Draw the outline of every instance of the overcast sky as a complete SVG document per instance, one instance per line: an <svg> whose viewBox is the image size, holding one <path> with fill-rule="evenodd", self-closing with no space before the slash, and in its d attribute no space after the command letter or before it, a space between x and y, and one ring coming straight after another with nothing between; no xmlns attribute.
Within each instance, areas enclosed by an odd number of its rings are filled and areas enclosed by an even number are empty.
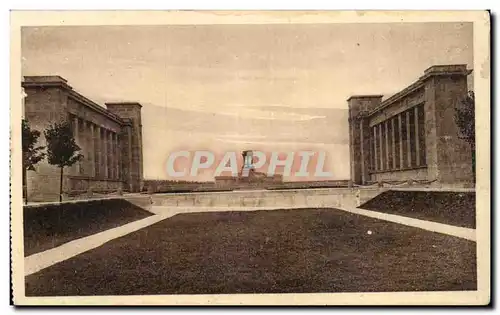
<svg viewBox="0 0 500 315"><path fill-rule="evenodd" d="M108 101L139 101L143 106L144 178L166 178L165 163L169 153L178 150L209 149L221 155L226 151L240 151L246 149L287 152L307 149L327 151L327 169L333 173L333 178L345 179L349 177L347 110L346 98L355 94L393 94L418 79L425 69L434 64L466 64L472 69L472 24L454 23L422 23L418 24L217 25L59 27L23 28L22 35L22 75L61 75L77 91L101 105ZM212 179L208 172L201 179Z"/></svg>

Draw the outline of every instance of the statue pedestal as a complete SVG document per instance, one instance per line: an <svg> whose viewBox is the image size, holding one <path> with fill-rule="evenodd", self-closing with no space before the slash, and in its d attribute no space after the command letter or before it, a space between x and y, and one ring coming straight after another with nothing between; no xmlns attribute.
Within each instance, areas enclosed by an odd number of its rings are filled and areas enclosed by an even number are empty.
<svg viewBox="0 0 500 315"><path fill-rule="evenodd" d="M243 161L243 166L241 170L237 176L219 176L215 178L216 185L219 187L223 187L235 189L264 189L269 186L282 182L282 176L278 175L268 176L266 173L256 172L253 163L253 151L242 151Z"/></svg>

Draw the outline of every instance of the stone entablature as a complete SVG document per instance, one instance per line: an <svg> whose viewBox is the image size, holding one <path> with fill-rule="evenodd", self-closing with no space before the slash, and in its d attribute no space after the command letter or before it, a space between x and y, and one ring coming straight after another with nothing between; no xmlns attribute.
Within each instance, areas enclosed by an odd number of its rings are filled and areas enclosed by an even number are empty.
<svg viewBox="0 0 500 315"><path fill-rule="evenodd" d="M80 194L88 191L101 192L106 192L123 190L128 191L139 191L142 184L142 129L140 112L142 106L138 103L106 103L107 108L97 104L74 90L65 79L59 76L25 76L22 85L26 95L24 101L24 116L32 128L41 131L42 135L39 139L41 145L46 144L42 133L49 125L55 122L69 121L72 127L76 142L80 146L84 159L70 168L65 169L64 186L65 194ZM57 200L58 196L59 179L57 167L48 164L45 160L38 164L36 172L28 172L28 196L31 201L38 201Z"/></svg>
<svg viewBox="0 0 500 315"><path fill-rule="evenodd" d="M425 70L423 75L416 81L407 87L381 102L380 105L372 109L368 114L369 117L375 114L379 114L385 108L395 105L398 101L402 101L406 104L411 103L415 105L423 101L425 84L426 80L435 76L467 76L473 71L467 69L465 65L434 65ZM416 93L417 97L415 99L414 97Z"/></svg>
<svg viewBox="0 0 500 315"><path fill-rule="evenodd" d="M459 135L454 119L455 107L467 94L467 76L472 72L463 65L439 65L428 68L418 80L382 102L382 95L368 95L352 96L348 99L349 109L349 125L351 178L355 184L366 184L376 181L393 180L426 180L443 184L469 184L473 182L472 173L471 148Z"/></svg>

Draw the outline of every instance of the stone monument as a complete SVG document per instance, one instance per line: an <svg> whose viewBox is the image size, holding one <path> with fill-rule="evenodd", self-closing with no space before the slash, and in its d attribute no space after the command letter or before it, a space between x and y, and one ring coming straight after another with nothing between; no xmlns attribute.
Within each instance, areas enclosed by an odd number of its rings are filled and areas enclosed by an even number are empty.
<svg viewBox="0 0 500 315"><path fill-rule="evenodd" d="M279 173L272 176L269 176L265 173L255 171L254 160L254 155L252 150L246 150L242 152L243 162L241 170L236 177L234 176L217 176L215 180L218 187L223 187L235 189L249 189L251 188L260 189L278 185L282 183L283 177Z"/></svg>

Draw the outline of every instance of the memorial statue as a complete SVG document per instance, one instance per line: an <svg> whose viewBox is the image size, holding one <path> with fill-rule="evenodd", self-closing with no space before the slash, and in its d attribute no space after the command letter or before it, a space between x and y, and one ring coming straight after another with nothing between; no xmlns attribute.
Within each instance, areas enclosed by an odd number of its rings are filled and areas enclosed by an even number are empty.
<svg viewBox="0 0 500 315"><path fill-rule="evenodd" d="M243 160L243 164L241 172L241 176L244 177L248 177L251 171L253 171L254 168L253 163L253 151L249 150L246 150L242 152Z"/></svg>

